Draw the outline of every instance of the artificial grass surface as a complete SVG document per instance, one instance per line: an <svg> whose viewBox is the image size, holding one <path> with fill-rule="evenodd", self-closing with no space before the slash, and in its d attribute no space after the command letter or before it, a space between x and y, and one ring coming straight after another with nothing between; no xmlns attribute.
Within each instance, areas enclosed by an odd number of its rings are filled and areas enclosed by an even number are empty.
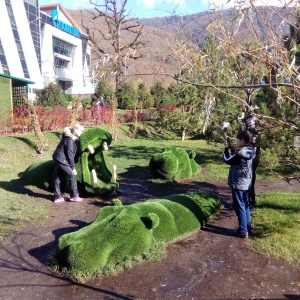
<svg viewBox="0 0 300 300"><path fill-rule="evenodd" d="M81 193L96 195L103 195L115 191L118 187L118 183L111 182L112 173L107 168L103 154L103 145L105 142L108 146L111 142L111 135L106 131L97 127L87 128L81 136L79 146L75 158L77 174L78 188ZM35 162L24 171L21 178L28 183L44 189L53 189L53 175L55 167L55 164L52 158L45 158L36 162ZM94 185L92 174L92 170L95 170L97 177L97 181ZM92 146L94 153L90 153L89 146ZM67 190L67 182L63 189L63 190Z"/></svg>
<svg viewBox="0 0 300 300"><path fill-rule="evenodd" d="M196 152L192 151L187 152L184 148L179 147L167 146L163 152L154 154L149 163L149 165L153 178L158 179L158 178L172 180L188 178L200 170L200 165L197 164L195 160Z"/></svg>
<svg viewBox="0 0 300 300"><path fill-rule="evenodd" d="M57 265L60 270L66 269L69 277L79 280L81 278L88 279L105 272L105 270L139 256L145 257L150 251L153 244L161 243L165 245L170 242L177 240L195 232L201 228L220 209L221 203L217 196L209 193L191 193L172 195L167 197L151 199L147 201L123 206L119 200L114 201L115 206L108 206L101 209L93 223L75 232L66 234L60 237L54 259Z"/></svg>

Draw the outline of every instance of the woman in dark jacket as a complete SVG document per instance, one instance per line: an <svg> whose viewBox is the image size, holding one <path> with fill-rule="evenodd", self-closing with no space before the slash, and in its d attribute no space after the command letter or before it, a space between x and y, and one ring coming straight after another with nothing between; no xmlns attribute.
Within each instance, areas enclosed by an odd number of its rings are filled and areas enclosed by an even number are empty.
<svg viewBox="0 0 300 300"><path fill-rule="evenodd" d="M84 130L84 128L81 124L77 123L72 127L66 127L63 133L62 138L52 156L54 161L56 165L56 170L54 182L54 202L56 203L63 202L67 200L67 198L63 197L61 193L61 185L66 175L68 176L70 191L70 201L76 202L84 200L79 197L77 185L77 173L75 167L75 162L74 160L77 149L77 144L81 135Z"/></svg>
<svg viewBox="0 0 300 300"><path fill-rule="evenodd" d="M248 131L240 131L237 135L237 146L240 150L236 151L229 145L227 145L223 153L224 161L230 166L228 178L228 185L232 188L233 206L239 222L239 227L236 233L236 235L243 238L247 238L250 231L251 233L251 220L249 202L249 193L252 185L253 167L253 161L255 157L255 148L250 144L251 136ZM231 149L231 154L229 154L229 149Z"/></svg>

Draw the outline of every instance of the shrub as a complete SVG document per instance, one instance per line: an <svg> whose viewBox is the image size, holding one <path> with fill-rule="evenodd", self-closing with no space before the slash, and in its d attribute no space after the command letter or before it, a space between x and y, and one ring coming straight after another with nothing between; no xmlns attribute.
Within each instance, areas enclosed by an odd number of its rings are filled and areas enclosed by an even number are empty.
<svg viewBox="0 0 300 300"><path fill-rule="evenodd" d="M13 107L13 112L12 127L12 131L15 132L21 132L28 131L30 127L30 118L28 109L26 105L17 105Z"/></svg>
<svg viewBox="0 0 300 300"><path fill-rule="evenodd" d="M65 95L59 84L51 83L43 89L41 91L39 96L37 100L37 103L46 107L62 106L66 106L68 105L68 101Z"/></svg>
<svg viewBox="0 0 300 300"><path fill-rule="evenodd" d="M109 105L111 103L111 99L114 99L115 97L113 88L110 83L104 80L100 80L98 83L94 93L91 98L91 102L93 102L101 96L104 98L105 102L105 103Z"/></svg>
<svg viewBox="0 0 300 300"><path fill-rule="evenodd" d="M45 108L45 107L41 105L37 107L38 120L39 120L40 127L42 131L50 131L59 129L63 128L67 125L68 125L70 117L70 112L66 107L56 106L52 108Z"/></svg>

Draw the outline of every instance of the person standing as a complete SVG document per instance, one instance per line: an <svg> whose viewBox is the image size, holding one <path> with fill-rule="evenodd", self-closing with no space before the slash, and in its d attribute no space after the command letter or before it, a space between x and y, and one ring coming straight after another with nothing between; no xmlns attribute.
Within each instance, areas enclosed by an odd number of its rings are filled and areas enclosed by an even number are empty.
<svg viewBox="0 0 300 300"><path fill-rule="evenodd" d="M253 146L255 150L256 155L254 160L253 163L253 170L252 183L251 188L249 194L249 199L250 211L253 212L256 208L256 199L255 190L256 172L259 164L260 148L258 140L258 134L259 134L256 128L257 118L251 115L247 115L249 116L244 117L243 121L244 129L245 130L249 131L251 134L251 142L250 142Z"/></svg>
<svg viewBox="0 0 300 300"><path fill-rule="evenodd" d="M223 153L223 158L226 164L230 165L228 177L228 184L232 191L233 207L238 219L239 227L235 233L236 236L243 238L247 238L252 229L249 201L249 195L253 180L252 181L253 171L253 163L255 156L255 150L252 144L250 144L251 140L251 134L245 130L237 133L237 148L236 150L228 143ZM229 152L231 149L231 155Z"/></svg>
<svg viewBox="0 0 300 300"><path fill-rule="evenodd" d="M105 105L105 102L103 96L100 97L100 102L99 103L102 109Z"/></svg>
<svg viewBox="0 0 300 300"><path fill-rule="evenodd" d="M53 159L56 165L56 168L54 180L54 202L56 203L63 202L69 199L61 195L61 185L63 182L66 175L69 183L70 193L70 201L76 202L84 200L79 196L77 185L77 172L75 168L75 162L74 160L77 149L79 139L81 135L85 128L79 123L74 124L74 126L65 128L61 140L57 146L52 156Z"/></svg>
<svg viewBox="0 0 300 300"><path fill-rule="evenodd" d="M99 97L92 106L92 118L93 116L94 123L96 126L101 123L101 114L102 110L101 101L100 103L101 99Z"/></svg>

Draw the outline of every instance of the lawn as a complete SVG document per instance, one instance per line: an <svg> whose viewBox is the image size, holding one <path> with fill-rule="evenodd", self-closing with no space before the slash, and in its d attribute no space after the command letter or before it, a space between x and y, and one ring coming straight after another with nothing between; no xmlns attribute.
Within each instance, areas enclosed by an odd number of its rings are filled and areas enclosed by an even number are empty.
<svg viewBox="0 0 300 300"><path fill-rule="evenodd" d="M42 154L36 154L35 136L31 133L0 137L0 157L1 161L0 170L0 179L1 183L0 194L1 199L0 206L0 240L13 233L30 221L42 222L51 205L51 201L45 201L45 195L41 195L31 192L34 187L26 185L20 180L19 175L32 163L43 158L50 157L60 139L61 131L43 133L47 141L47 145ZM201 153L210 153L215 156L219 160L214 162L214 159L207 160L204 168L215 170L214 165L221 170L215 175L209 171L205 177L201 174L197 175L194 179L203 181L206 177L211 176L211 179L221 180L225 180L227 175L226 167L222 162L220 154L222 150L220 146L217 148L213 145L209 145L203 141L189 140L182 142L178 139L165 139L161 136L157 135L153 138L149 138L141 137L134 139L129 138L129 126L125 124L120 126L119 131L119 138L110 145L110 151L104 152L107 166L111 169L113 165L117 165L118 178L134 178L137 172L143 172L150 176L149 166L148 168L149 161L153 154L162 151L165 146L171 145L184 147L187 150L192 149L197 151L196 161L201 165L205 160Z"/></svg>
<svg viewBox="0 0 300 300"><path fill-rule="evenodd" d="M293 263L294 262L300 265L300 233L300 206L299 191L293 192L272 192L258 195L257 200L257 210L252 214L252 219L254 226L254 238L249 240L249 246L255 251L263 254L268 257L278 259L283 259Z"/></svg>
<svg viewBox="0 0 300 300"><path fill-rule="evenodd" d="M31 163L46 157L51 157L53 151L60 139L61 131L44 133L47 140L47 145L42 154L36 154L35 147L35 138L33 134L6 136L0 137L0 179L1 183L0 194L1 199L0 206L0 241L9 235L16 232L28 222L43 222L48 213L51 206L51 195L39 194L31 192L34 187L26 185L19 178L20 173L24 171ZM118 139L113 141L110 147L110 151L104 152L106 163L109 168L116 164L119 179L134 178L137 173L143 174L143 178L151 178L149 168L149 161L153 154L162 151L166 145L179 146L187 150L194 150L197 154L195 159L201 166L201 171L193 177L193 181L211 181L223 183L227 181L228 167L222 159L223 144L209 143L203 140L193 140L188 138L184 141L169 133L157 133L153 127L143 124L143 130L133 139L129 137L130 124L121 124L118 130ZM258 195L258 208L253 216L253 223L257 237L248 241L249 245L253 250L275 258L281 258L300 263L300 252L299 248L300 240L299 231L300 227L299 218L300 205L299 192L274 193ZM270 173L261 166L258 172L258 180L265 179L274 179Z"/></svg>

